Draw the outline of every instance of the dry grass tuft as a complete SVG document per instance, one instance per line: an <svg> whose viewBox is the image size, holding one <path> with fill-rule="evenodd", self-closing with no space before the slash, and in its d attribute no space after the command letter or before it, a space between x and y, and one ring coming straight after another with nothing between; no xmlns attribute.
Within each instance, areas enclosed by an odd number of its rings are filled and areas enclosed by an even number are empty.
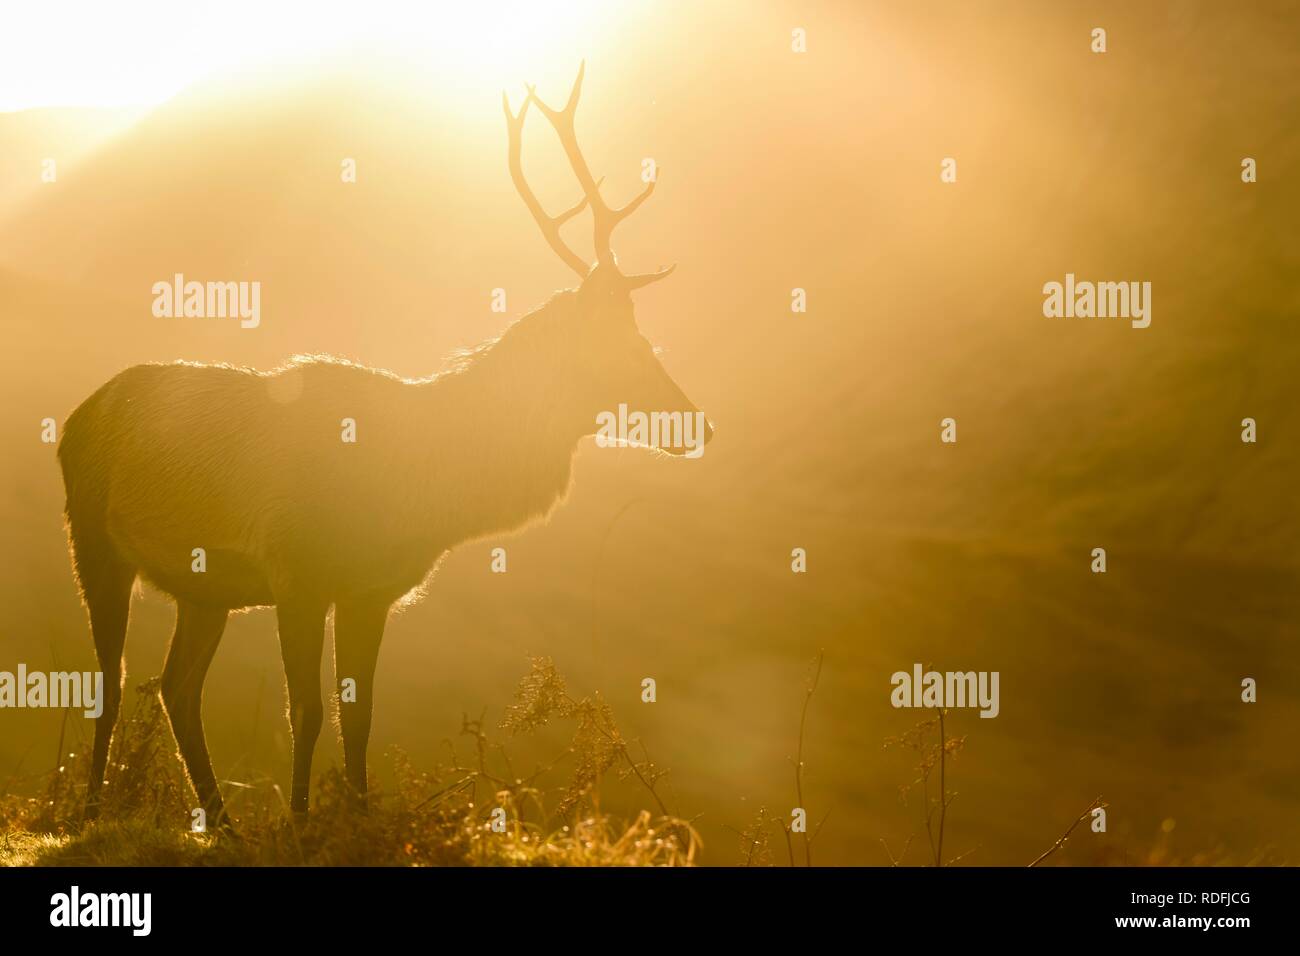
<svg viewBox="0 0 1300 956"><path fill-rule="evenodd" d="M242 786L231 805L237 836L189 831L191 796L154 680L141 685L119 721L110 756L100 820L85 824L81 821L90 754L76 754L47 776L41 796L0 795L0 865L246 866L251 865L392 866L688 866L696 864L701 842L691 823L669 814L653 784L661 774L649 761L635 762L608 706L598 697L574 699L550 660L536 660L521 685L502 725L512 732L526 732L557 718L574 721L575 770L560 787L543 789L541 780L560 760L526 779L499 775L491 769L492 745L481 720L464 719L461 734L472 738L476 756L473 766L462 766L453 746L448 764L417 770L401 752L392 755L398 783L391 791L371 793L368 808L360 808L337 767L318 775L309 822L293 824L278 786ZM600 780L619 762L646 784L661 812L642 811L629 822L598 811Z"/></svg>

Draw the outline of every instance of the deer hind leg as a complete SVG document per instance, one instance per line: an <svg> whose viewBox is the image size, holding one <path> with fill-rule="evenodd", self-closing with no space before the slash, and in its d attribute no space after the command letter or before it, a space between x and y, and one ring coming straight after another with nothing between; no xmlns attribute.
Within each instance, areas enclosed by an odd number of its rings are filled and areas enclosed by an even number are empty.
<svg viewBox="0 0 1300 956"><path fill-rule="evenodd" d="M128 623L131 592L136 574L135 569L118 557L106 540L79 535L74 534L74 550L77 573L88 610L98 663L104 675L102 714L96 719L90 776L87 787L85 818L90 821L99 815L101 794L111 739L120 708L122 680L122 659Z"/></svg>
<svg viewBox="0 0 1300 956"><path fill-rule="evenodd" d="M372 715L374 675L377 657L390 606L387 601L356 599L337 602L334 623L335 679L339 693L338 714L344 749L346 778L360 806L364 807L367 788L366 755Z"/></svg>
<svg viewBox="0 0 1300 956"><path fill-rule="evenodd" d="M290 806L295 817L303 819L308 811L311 763L323 718L321 694L320 671L324 637L324 622L327 605L314 602L281 602L276 605L279 635L288 688L289 714L293 738L293 770Z"/></svg>
<svg viewBox="0 0 1300 956"><path fill-rule="evenodd" d="M229 824L208 753L201 718L202 689L207 672L224 631L228 613L226 608L207 606L178 601L176 627L167 655L162 678L162 698L182 757L195 792L205 813L208 825L229 830Z"/></svg>

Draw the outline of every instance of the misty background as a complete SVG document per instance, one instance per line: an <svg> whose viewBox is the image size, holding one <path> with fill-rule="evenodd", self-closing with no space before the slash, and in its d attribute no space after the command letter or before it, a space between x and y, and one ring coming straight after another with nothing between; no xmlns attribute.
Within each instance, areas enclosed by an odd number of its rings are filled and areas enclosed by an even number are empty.
<svg viewBox="0 0 1300 956"><path fill-rule="evenodd" d="M882 743L930 714L891 708L889 675L913 666L1001 672L1001 715L953 712L948 729L968 740L949 772L947 846L973 864L1025 864L1047 848L1099 793L1111 804L1107 834L1076 834L1059 862L1296 859L1299 834L1300 417L1297 210L1297 11L1286 4L762 4L671 3L631 16L589 50L577 133L612 205L635 196L643 157L661 169L656 194L614 237L625 270L678 269L636 296L638 322L674 378L718 428L703 458L691 462L582 444L570 496L548 524L453 551L442 563L426 601L391 619L380 655L370 762L380 787L391 778L383 752L401 747L418 766L439 759L465 714L497 723L532 655L551 656L576 693L602 692L623 728L668 769L674 811L698 819L708 864L738 862L738 831L764 806L782 818L795 806L793 766L807 663L823 648L826 662L806 727L804 793L810 819L831 812L813 851L816 863L883 865L921 821L920 801L899 802L915 759ZM40 443L40 420L58 419L126 365L184 359L272 368L296 353L326 352L414 377L435 373L451 353L491 338L573 278L546 246L509 180L499 84L449 83L433 64L337 54L310 66L214 75L152 110L44 109L0 114L0 355L0 670L96 669L68 558L55 446ZM232 618L205 685L204 721L218 779L288 787L290 743L274 614L265 608ZM261 281L262 325L245 331L236 320L154 318L151 285L179 273L197 281ZM1043 283L1077 279L1152 282L1152 324L1042 317ZM0 781L15 789L56 764L61 712L0 711ZM128 689L159 672L175 614L169 599L149 589L134 603L126 653ZM552 213L579 195L552 130L534 114L524 129L525 170ZM517 770L551 761L565 737L507 740ZM560 104L578 63L564 50L538 95ZM646 802L633 785L610 779L601 806L631 812ZM317 750L318 773L342 755L328 729ZM91 738L90 721L69 718L70 749ZM958 444L940 444L939 421L957 419ZM1259 703L1240 703L1241 678L1258 680ZM808 574L790 573L791 548L808 550ZM1089 52L1092 27L1107 28L1108 53ZM1108 574L1089 573L1092 548L1107 549ZM495 546L508 549L509 573L489 573ZM589 219L565 227L585 255ZM1259 422L1258 444L1239 441L1244 416ZM793 287L807 289L808 313L790 313ZM942 158L957 159L957 183L939 182ZM808 30L808 53L790 52L794 26ZM495 287L507 289L509 314L489 311ZM658 702L640 703L642 678L656 678ZM358 182L339 182L343 158L357 159ZM58 182L40 183L44 158L58 159ZM1245 156L1258 160L1259 182L1241 183Z"/></svg>

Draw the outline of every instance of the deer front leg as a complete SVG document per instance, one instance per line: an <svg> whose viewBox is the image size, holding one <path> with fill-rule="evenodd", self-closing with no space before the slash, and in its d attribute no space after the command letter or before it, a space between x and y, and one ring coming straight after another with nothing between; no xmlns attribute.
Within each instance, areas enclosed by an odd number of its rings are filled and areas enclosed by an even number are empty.
<svg viewBox="0 0 1300 956"><path fill-rule="evenodd" d="M293 739L293 768L290 807L296 819L304 819L308 811L311 762L323 719L320 679L320 666L324 635L324 621L327 605L316 601L282 601L277 604L278 629L288 688L289 714Z"/></svg>
<svg viewBox="0 0 1300 956"><path fill-rule="evenodd" d="M346 778L360 806L365 807L367 787L366 755L372 718L374 674L378 652L390 606L389 602L373 599L350 599L336 603L334 627L335 661L335 679L338 690L339 721L344 749Z"/></svg>

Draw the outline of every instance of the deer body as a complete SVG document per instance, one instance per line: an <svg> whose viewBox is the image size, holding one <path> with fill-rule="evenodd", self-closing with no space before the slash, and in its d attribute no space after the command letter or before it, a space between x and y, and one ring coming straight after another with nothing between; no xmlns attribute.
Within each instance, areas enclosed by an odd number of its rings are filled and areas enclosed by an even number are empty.
<svg viewBox="0 0 1300 956"><path fill-rule="evenodd" d="M119 374L70 416L62 456L76 461L99 501L105 532L117 552L157 587L181 599L235 609L270 604L287 588L309 586L329 597L377 593L394 601L420 584L436 560L450 548L477 537L512 530L548 513L566 491L577 441L595 420L574 407L539 420L539 403L525 390L543 378L554 392L560 370L521 369L509 380L490 375L499 361L484 353L470 367L417 383L356 365L320 359L299 360L270 373L184 363L136 366ZM206 571L192 571L194 548L206 551ZM343 420L356 422L356 442L343 442Z"/></svg>
<svg viewBox="0 0 1300 956"><path fill-rule="evenodd" d="M630 292L672 270L635 278L619 273L607 244L612 227L651 192L616 212L603 205L571 132L582 72L564 111L550 111L531 94L517 117L507 109L512 178L551 246L583 277L579 289L559 293L451 371L418 381L332 359L299 359L271 372L187 363L141 365L122 371L78 407L66 422L58 452L67 492L66 515L74 563L104 678L104 712L97 722L86 816L96 816L111 735L120 706L123 651L133 582L140 575L176 599L179 611L162 678L163 700L192 783L211 821L227 824L203 734L200 708L203 683L231 610L274 605L286 675L293 740L292 810L306 813L311 760L323 718L320 668L326 615L334 608L335 682L353 681L355 700L338 705L347 780L364 800L375 665L385 623L393 605L419 589L446 551L471 539L513 530L547 515L567 491L577 441L595 432L598 415L620 406L696 414L636 328ZM537 103L556 127L587 197L558 221L547 218L521 178L518 140L529 103ZM558 223L588 204L596 220L597 265L588 268L559 240ZM355 441L345 441L345 421L353 424Z"/></svg>

